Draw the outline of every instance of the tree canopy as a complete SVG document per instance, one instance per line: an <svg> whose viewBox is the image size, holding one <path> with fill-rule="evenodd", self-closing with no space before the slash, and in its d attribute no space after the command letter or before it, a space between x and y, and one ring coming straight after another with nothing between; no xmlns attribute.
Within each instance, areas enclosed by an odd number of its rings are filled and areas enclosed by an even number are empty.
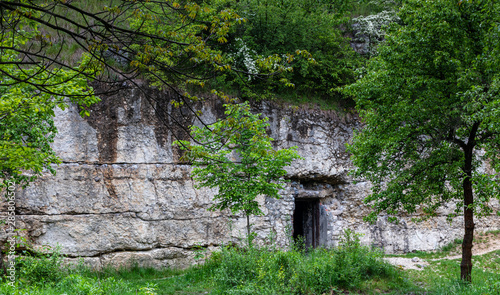
<svg viewBox="0 0 500 295"><path fill-rule="evenodd" d="M227 77L224 82L233 84L240 92L245 97L273 98L277 96L314 96L329 100L340 100L344 97L336 90L338 86L342 86L353 82L355 77L354 70L360 60L350 46L346 33L349 21L349 10L353 1L343 0L327 1L293 0L280 1L268 0L245 0L241 1L218 1L218 5L231 8L247 20L244 25L239 26L227 37L235 41L231 45L222 49L231 56L233 64L252 72L256 60L263 56L294 54L298 51L307 51L316 62L312 63L305 59L297 60L292 70L286 72L279 78L288 80L294 87L287 87L288 84L269 79L264 79L243 75Z"/></svg>
<svg viewBox="0 0 500 295"><path fill-rule="evenodd" d="M53 120L55 107L64 109L70 101L79 106L81 116L89 115L85 108L98 101L92 90L87 83L87 79L80 73L87 71L84 59L79 65L75 65L73 69L52 69L43 64L26 62L20 58L17 51L11 48L21 48L39 33L37 23L27 20L18 22L18 32L8 31L3 31L0 41L0 177L3 181L0 187L5 186L8 180L14 181L18 184L25 186L45 170L55 173L51 164L60 163L50 146L56 133L56 129ZM2 22L13 22L14 14L4 14ZM18 66L23 63L28 66Z"/></svg>
<svg viewBox="0 0 500 295"><path fill-rule="evenodd" d="M247 234L250 242L250 227L249 216L263 214L255 197L262 194L274 198L280 198L279 190L284 188L284 177L287 173L284 167L289 165L295 159L300 158L294 148L275 150L271 144L272 138L267 135L266 130L268 117L260 118L261 114L252 114L248 103L241 104L225 104L227 117L205 127L191 126L191 132L196 144L186 141L173 142L186 151L183 158L191 163L194 167L192 174L197 182L197 187L217 188L218 192L214 197L215 204L209 209L214 210L220 210L229 209L234 213L242 211L247 219Z"/></svg>
<svg viewBox="0 0 500 295"><path fill-rule="evenodd" d="M394 217L397 213L404 212L412 214L420 210L429 217L434 216L437 209L451 201L456 203L456 214L463 212L465 232L462 249L461 279L470 280L472 266L471 252L474 224L473 215L490 214L489 202L493 198L499 198L500 144L500 109L499 26L500 6L496 1L482 0L461 1L439 0L428 1L408 0L402 7L399 13L402 24L392 24L388 29L385 42L378 49L378 55L371 61L362 78L354 84L347 87L346 91L354 96L365 126L355 137L348 149L357 168L354 175L366 178L373 183L373 192L365 201L373 205L374 211L369 217L374 220L382 211Z"/></svg>
<svg viewBox="0 0 500 295"><path fill-rule="evenodd" d="M0 107L1 170L1 179L18 175L25 185L44 169L53 170L50 165L59 161L49 146L57 131L52 121L55 107L63 107L69 99L81 107L82 115L86 114L85 107L97 101L98 96L112 93L124 87L134 87L144 94L160 117L169 117L177 123L175 116L164 107L170 103L179 106L201 99L188 91L196 87L202 88L207 81L226 72L236 70L229 57L220 49L235 25L246 20L230 9L216 9L204 2L188 1L64 1L6 0L0 2L0 75L2 100ZM288 70L293 54L282 56L261 57L257 65L260 76L268 76ZM152 86L174 92L167 103L161 102L147 90ZM98 93L90 86L105 83ZM213 92L224 97L218 90ZM191 109L193 116L199 115Z"/></svg>

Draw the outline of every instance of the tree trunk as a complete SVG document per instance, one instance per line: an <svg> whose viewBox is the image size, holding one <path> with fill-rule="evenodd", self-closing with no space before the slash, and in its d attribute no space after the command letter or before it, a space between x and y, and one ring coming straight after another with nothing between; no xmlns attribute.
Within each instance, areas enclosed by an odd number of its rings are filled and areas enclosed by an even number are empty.
<svg viewBox="0 0 500 295"><path fill-rule="evenodd" d="M462 245L462 251L461 274L461 279L465 281L471 281L472 261L472 257L473 235L474 231L473 210L468 206L473 204L473 199L472 184L470 179L467 175L463 182L464 194L464 218L465 230L464 237Z"/></svg>
<svg viewBox="0 0 500 295"><path fill-rule="evenodd" d="M473 194L471 178L472 174L472 156L473 158L472 148L466 149L465 156L465 167L464 171L466 175L463 181L464 199L464 236L462 246L461 276L461 279L465 281L471 282L472 260L472 254L473 238L474 228L473 211L472 207L473 203Z"/></svg>
<svg viewBox="0 0 500 295"><path fill-rule="evenodd" d="M247 228L247 235L248 245L250 248L251 244L251 231L249 218L249 214L248 213L244 213L246 214Z"/></svg>

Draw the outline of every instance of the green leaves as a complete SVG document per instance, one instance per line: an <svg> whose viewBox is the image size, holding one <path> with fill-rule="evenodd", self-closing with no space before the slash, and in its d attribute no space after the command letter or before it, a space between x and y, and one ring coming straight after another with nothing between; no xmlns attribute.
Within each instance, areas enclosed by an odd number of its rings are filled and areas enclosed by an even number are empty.
<svg viewBox="0 0 500 295"><path fill-rule="evenodd" d="M235 72L221 84L226 88L228 83L236 84L238 91L253 99L272 98L276 96L309 97L333 98L341 96L334 88L354 82L354 66L360 63L340 27L347 25L348 18L344 7L347 1L314 1L306 0L272 1L246 0L236 1L218 1L219 6L232 8L248 20L227 37L236 41L221 49L232 58L233 68L237 68L251 74ZM268 77L260 80L255 74Z"/></svg>
<svg viewBox="0 0 500 295"><path fill-rule="evenodd" d="M173 143L186 151L182 158L192 163L194 167L192 174L197 183L197 187L219 188L214 198L215 203L209 210L220 210L229 209L234 213L242 211L247 215L261 215L262 213L256 200L257 196L262 194L275 198L279 198L279 190L283 188L285 172L284 167L288 165L295 159L300 158L294 148L278 150L274 150L271 144L272 139L266 134L267 118L260 118L260 114L251 114L249 103L225 105L227 117L205 128L191 126L191 134L196 144L186 141L177 141Z"/></svg>
<svg viewBox="0 0 500 295"><path fill-rule="evenodd" d="M57 131L53 121L54 109L58 107L64 109L70 101L80 106L81 116L89 114L85 108L100 100L93 95L93 91L87 84L87 80L76 70L49 69L40 64L35 64L30 67L20 67L15 63L20 61L16 52L10 49L0 49L0 177L3 181L2 187L10 179L23 186L27 185L44 171L56 173L52 165L61 163L49 144L53 141ZM5 31L0 40L0 47L8 48L10 44L25 44L30 36L37 34L36 26L32 25L30 34L26 35Z"/></svg>
<svg viewBox="0 0 500 295"><path fill-rule="evenodd" d="M464 1L459 5L454 1L439 0L431 1L410 0L406 2L399 13L403 25L392 24L388 30L385 42L378 49L379 55L370 61L366 75L357 82L345 88L345 93L355 96L358 108L366 125L355 137L348 149L351 153L354 163L358 168L354 174L359 177L365 177L374 184L373 193L365 201L372 204L375 210L369 218L374 220L380 212L393 213L404 212L412 214L419 210L430 217L442 205L451 200L463 203L463 179L471 177L474 190L479 199L472 205L476 212L487 212L488 201L494 197L499 198L498 188L500 184L498 177L481 167L486 162L500 172L498 163L500 120L499 112L500 100L498 88L499 67L492 65L499 59L498 50L493 54L491 48L498 48L498 41L492 39L497 35L500 11L494 1ZM483 13L484 9L494 9L487 14Z"/></svg>
<svg viewBox="0 0 500 295"><path fill-rule="evenodd" d="M228 58L217 48L219 44L225 44L229 34L237 24L246 21L230 9L216 10L206 3L185 1L169 1L163 3L143 1L132 13L133 17L129 19L131 27L137 33L132 48L135 55L130 63L131 68L141 71L156 87L167 88L174 86L186 90L189 86L196 85L203 87L204 83L212 77L231 70Z"/></svg>

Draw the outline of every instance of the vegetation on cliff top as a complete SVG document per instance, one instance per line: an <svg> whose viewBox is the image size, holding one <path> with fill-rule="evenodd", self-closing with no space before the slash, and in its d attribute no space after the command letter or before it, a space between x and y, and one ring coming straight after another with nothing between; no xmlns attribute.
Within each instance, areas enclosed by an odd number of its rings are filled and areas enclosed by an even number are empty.
<svg viewBox="0 0 500 295"><path fill-rule="evenodd" d="M237 93L243 98L272 97L285 93L295 85L295 92L322 96L338 86L353 82L355 57L340 29L346 20L346 1L324 2L298 0L282 2L266 1L265 5L254 1L233 2L229 1L194 2L188 1L64 1L6 0L0 2L1 21L0 26L0 71L2 103L0 107L1 178L17 177L16 181L26 184L44 169L53 170L50 165L59 162L49 145L57 131L52 122L55 107L65 107L62 98L69 97L81 107L82 115L86 114L85 107L96 102L98 96L131 86L138 88L161 116L170 116L163 102L149 95L145 87L155 86L161 89L169 89L175 94L167 100L176 106L185 105L203 98L188 92L213 93L226 99L220 88ZM88 84L94 85L99 82L107 84L96 94ZM137 82L137 78L146 79L151 83L145 86ZM23 94L14 99L13 93Z"/></svg>

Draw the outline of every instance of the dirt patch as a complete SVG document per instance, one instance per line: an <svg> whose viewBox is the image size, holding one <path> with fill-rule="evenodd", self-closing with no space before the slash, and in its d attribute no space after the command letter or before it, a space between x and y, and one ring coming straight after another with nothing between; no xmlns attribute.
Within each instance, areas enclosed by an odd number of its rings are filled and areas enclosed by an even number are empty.
<svg viewBox="0 0 500 295"><path fill-rule="evenodd" d="M472 250L473 256L482 255L486 254L493 251L500 250L500 233L488 233L484 234L476 234L474 241ZM457 249L455 249L455 255L449 255L443 259L448 259L452 260L461 258L461 246L457 246Z"/></svg>
<svg viewBox="0 0 500 295"><path fill-rule="evenodd" d="M391 264L401 268L407 270L407 269L422 270L430 264L423 259L417 257L413 258L393 257L387 257L383 259L385 260Z"/></svg>
<svg viewBox="0 0 500 295"><path fill-rule="evenodd" d="M434 259L424 259L416 257L412 258L396 257L387 257L383 259L388 262L400 268L407 269L422 270L430 264L426 261L434 260L438 260L447 259L452 260L461 258L461 246L457 244L457 247L451 251L449 255L445 257ZM473 256L483 255L500 249L500 233L480 233L475 236L472 252L473 250Z"/></svg>

